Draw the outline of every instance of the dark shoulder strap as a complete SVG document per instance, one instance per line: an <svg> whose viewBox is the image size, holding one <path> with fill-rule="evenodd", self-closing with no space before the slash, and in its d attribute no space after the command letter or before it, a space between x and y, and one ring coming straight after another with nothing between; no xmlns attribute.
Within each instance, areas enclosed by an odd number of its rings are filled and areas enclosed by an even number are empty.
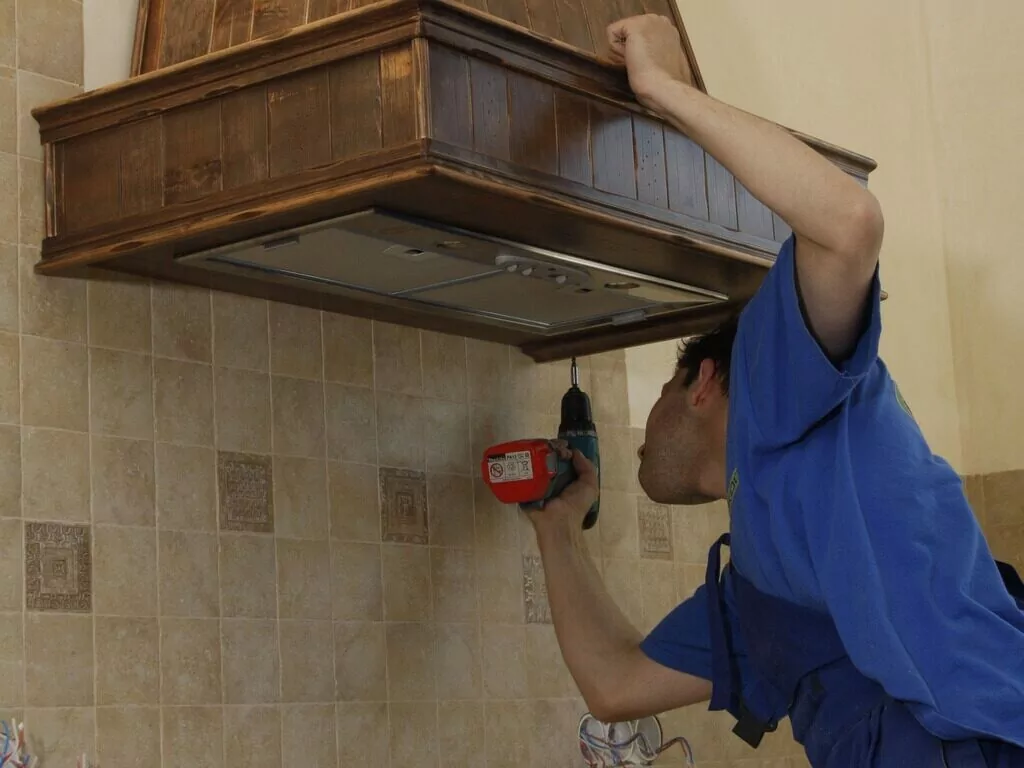
<svg viewBox="0 0 1024 768"><path fill-rule="evenodd" d="M996 563L1002 578L1010 594L1024 607L1024 582L1013 566L997 560Z"/></svg>

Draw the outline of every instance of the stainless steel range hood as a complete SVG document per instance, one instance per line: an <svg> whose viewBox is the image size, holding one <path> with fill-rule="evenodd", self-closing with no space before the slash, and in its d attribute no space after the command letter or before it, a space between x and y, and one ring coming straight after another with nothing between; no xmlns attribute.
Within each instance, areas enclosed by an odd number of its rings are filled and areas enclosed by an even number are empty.
<svg viewBox="0 0 1024 768"><path fill-rule="evenodd" d="M632 323L674 311L727 301L728 297L715 291L597 263L570 255L398 215L376 208L205 251L178 256L178 261L212 270L244 274L348 296L392 303L412 303L419 309L543 335L561 334L571 330Z"/></svg>

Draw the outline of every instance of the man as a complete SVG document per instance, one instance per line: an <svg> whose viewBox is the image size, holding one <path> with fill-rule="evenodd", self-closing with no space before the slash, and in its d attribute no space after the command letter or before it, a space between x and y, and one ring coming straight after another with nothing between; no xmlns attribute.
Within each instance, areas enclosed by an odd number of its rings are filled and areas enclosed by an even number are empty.
<svg viewBox="0 0 1024 768"><path fill-rule="evenodd" d="M580 523L597 492L594 469L579 453L573 457L581 478L545 509L531 514L545 565L549 598L562 654L594 716L609 722L640 717L707 700L737 717L736 733L754 745L786 715L815 768L845 766L1024 766L1024 587L1011 569L993 561L953 469L932 454L877 352L880 330L878 264L884 224L875 196L779 128L720 103L683 83L684 59L677 32L668 19L646 15L618 22L607 30L614 58L625 66L637 99L701 145L792 227L794 234L738 320L684 346L677 370L649 415L639 481L652 500L673 505L728 499L732 529L709 555L708 582L644 639L615 608L581 545ZM731 563L720 576L720 548L731 545Z"/></svg>

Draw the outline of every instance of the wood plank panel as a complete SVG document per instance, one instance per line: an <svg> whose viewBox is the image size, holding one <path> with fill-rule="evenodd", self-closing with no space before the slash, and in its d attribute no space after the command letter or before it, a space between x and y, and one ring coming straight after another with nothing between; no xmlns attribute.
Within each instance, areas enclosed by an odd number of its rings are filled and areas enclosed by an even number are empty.
<svg viewBox="0 0 1024 768"><path fill-rule="evenodd" d="M590 52L595 51L595 44L591 34L588 17L583 0L554 0L559 20L561 39L567 43L582 50Z"/></svg>
<svg viewBox="0 0 1024 768"><path fill-rule="evenodd" d="M216 0L213 18L213 28L211 38L210 51L216 51L223 50L247 42L252 28L254 8L254 0Z"/></svg>
<svg viewBox="0 0 1024 768"><path fill-rule="evenodd" d="M309 0L309 4L307 12L307 21L311 23L349 10L349 4L348 0Z"/></svg>
<svg viewBox="0 0 1024 768"><path fill-rule="evenodd" d="M470 59L470 69L473 115L473 148L492 157L508 161L510 157L510 130L508 108L508 88L506 75L503 69L490 63L476 59Z"/></svg>
<svg viewBox="0 0 1024 768"><path fill-rule="evenodd" d="M553 38L558 39L561 33L556 4L550 0L526 0L527 8L530 20L531 28L534 32Z"/></svg>
<svg viewBox="0 0 1024 768"><path fill-rule="evenodd" d="M594 187L602 191L633 199L637 199L637 190L631 113L596 101L590 104L592 140L592 154L594 166Z"/></svg>
<svg viewBox="0 0 1024 768"><path fill-rule="evenodd" d="M487 12L487 0L456 0L461 4L480 11Z"/></svg>
<svg viewBox="0 0 1024 768"><path fill-rule="evenodd" d="M329 74L331 117L332 158L336 161L343 160L380 149L382 145L380 78L380 56L376 53L346 59L333 66Z"/></svg>
<svg viewBox="0 0 1024 768"><path fill-rule="evenodd" d="M164 115L164 198L166 206L198 199L220 190L222 182L220 118L221 102L214 100L179 109Z"/></svg>
<svg viewBox="0 0 1024 768"><path fill-rule="evenodd" d="M271 82L267 87L269 134L269 169L271 178L277 177L325 165L331 162L330 113L328 75L327 69L314 69Z"/></svg>
<svg viewBox="0 0 1024 768"><path fill-rule="evenodd" d="M301 25L305 22L306 0L255 0L252 29L252 40L269 35L290 30Z"/></svg>
<svg viewBox="0 0 1024 768"><path fill-rule="evenodd" d="M204 55L209 51L210 38L213 22L214 0L176 0L163 8L163 24L158 67L166 67Z"/></svg>
<svg viewBox="0 0 1024 768"><path fill-rule="evenodd" d="M544 173L558 174L558 162L553 87L545 83L510 71L508 76L511 158L513 162Z"/></svg>
<svg viewBox="0 0 1024 768"><path fill-rule="evenodd" d="M736 186L737 215L739 231L772 240L774 236L774 228L771 211L754 197L752 193L737 181Z"/></svg>
<svg viewBox="0 0 1024 768"><path fill-rule="evenodd" d="M163 204L162 131L163 121L158 115L126 126L122 131L122 141L120 155L120 210L122 217L157 211Z"/></svg>
<svg viewBox="0 0 1024 768"><path fill-rule="evenodd" d="M413 55L411 46L404 46L381 52L380 61L381 100L382 118L382 143L385 148L394 146L414 140L417 135L417 107L414 83Z"/></svg>
<svg viewBox="0 0 1024 768"><path fill-rule="evenodd" d="M268 179L268 135L267 92L265 86L259 85L225 96L222 102L223 187L226 191Z"/></svg>
<svg viewBox="0 0 1024 768"><path fill-rule="evenodd" d="M634 114L633 122L636 164L637 198L641 202L661 208L668 208L668 195L664 133L662 124Z"/></svg>
<svg viewBox="0 0 1024 768"><path fill-rule="evenodd" d="M63 162L57 178L62 179L61 187L63 210L58 211L58 223L63 222L62 234L79 231L116 219L120 212L120 150L123 136L117 128L70 139L61 144Z"/></svg>
<svg viewBox="0 0 1024 768"><path fill-rule="evenodd" d="M612 23L620 19L624 15L619 12L617 5L611 0L596 3L586 3L586 13L589 24L590 34L595 46L595 51L599 53L607 52L609 47L607 43L607 27Z"/></svg>
<svg viewBox="0 0 1024 768"><path fill-rule="evenodd" d="M664 133L666 157L669 209L704 220L709 220L707 188L704 151L698 144L676 131L667 128Z"/></svg>
<svg viewBox="0 0 1024 768"><path fill-rule="evenodd" d="M487 9L489 13L512 23L526 28L530 28L530 21L525 0L487 0Z"/></svg>
<svg viewBox="0 0 1024 768"><path fill-rule="evenodd" d="M593 168L591 158L591 134L589 108L587 99L568 91L556 89L555 96L557 142L559 165L559 175L563 178L589 186L593 185Z"/></svg>
<svg viewBox="0 0 1024 768"><path fill-rule="evenodd" d="M350 0L350 7L349 9L353 10L373 4L379 0Z"/></svg>
<svg viewBox="0 0 1024 768"><path fill-rule="evenodd" d="M429 89L431 138L467 148L473 148L473 131L469 63L467 58L444 46L429 46Z"/></svg>
<svg viewBox="0 0 1024 768"><path fill-rule="evenodd" d="M713 158L710 154L705 154L706 164L709 216L710 221L733 230L738 230L735 180L731 173Z"/></svg>

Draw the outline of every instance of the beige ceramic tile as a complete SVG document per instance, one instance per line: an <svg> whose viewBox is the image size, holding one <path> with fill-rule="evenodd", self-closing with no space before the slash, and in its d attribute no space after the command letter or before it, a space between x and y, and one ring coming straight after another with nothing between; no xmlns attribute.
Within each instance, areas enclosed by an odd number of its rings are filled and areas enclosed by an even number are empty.
<svg viewBox="0 0 1024 768"><path fill-rule="evenodd" d="M217 496L215 470L215 452L208 448L157 443L155 448L156 464L156 499L159 528L166 530L185 530L212 531L216 529L216 512Z"/></svg>
<svg viewBox="0 0 1024 768"><path fill-rule="evenodd" d="M427 498L430 544L440 546L466 548L473 548L475 540L473 496L473 480L468 477L455 475L427 474Z"/></svg>
<svg viewBox="0 0 1024 768"><path fill-rule="evenodd" d="M328 536L328 510L326 464L324 459L306 459L280 456L273 462L274 488L275 532L279 537L326 540Z"/></svg>
<svg viewBox="0 0 1024 768"><path fill-rule="evenodd" d="M225 293L213 292L214 355L217 365L264 371L269 371L269 345L268 304L265 300Z"/></svg>
<svg viewBox="0 0 1024 768"><path fill-rule="evenodd" d="M31 709L25 711L25 726L29 736L32 753L37 756L44 755L47 762L61 766L74 766L83 752L95 756L95 745L96 709L75 707L54 709Z"/></svg>
<svg viewBox="0 0 1024 768"><path fill-rule="evenodd" d="M95 620L96 684L96 701L98 705L159 704L161 695L159 660L161 656L160 635L157 619L97 616ZM163 650L165 660L170 650L165 643Z"/></svg>
<svg viewBox="0 0 1024 768"><path fill-rule="evenodd" d="M219 550L220 568L221 609L224 617L274 618L277 614L276 552L273 538L265 536L221 533Z"/></svg>
<svg viewBox="0 0 1024 768"><path fill-rule="evenodd" d="M409 703L391 703L390 708L390 746L393 765L400 765L404 768L434 768L437 764L438 735L437 728L436 706L431 704Z"/></svg>
<svg viewBox="0 0 1024 768"><path fill-rule="evenodd" d="M25 603L28 610L88 613L92 610L92 561L91 528L87 525L47 522L43 523L27 522L24 527ZM20 575L10 584L20 586ZM20 558L11 557L13 563Z"/></svg>
<svg viewBox="0 0 1024 768"><path fill-rule="evenodd" d="M988 527L1024 525L1024 470L1011 471L987 474L983 477L983 486L985 513L985 522Z"/></svg>
<svg viewBox="0 0 1024 768"><path fill-rule="evenodd" d="M338 701L383 701L387 699L385 625L379 622L336 622L334 629L335 653L335 673L337 681L336 697Z"/></svg>
<svg viewBox="0 0 1024 768"><path fill-rule="evenodd" d="M225 704L266 704L279 702L280 696L280 670L277 622L273 620L223 619L221 623L222 643L222 668Z"/></svg>
<svg viewBox="0 0 1024 768"><path fill-rule="evenodd" d="M218 448L225 451L256 453L271 453L271 443L270 378L266 373L219 367L215 369L215 413Z"/></svg>
<svg viewBox="0 0 1024 768"><path fill-rule="evenodd" d="M425 461L424 402L421 398L404 395L377 392L377 433L379 462L381 466L418 470L423 471Z"/></svg>
<svg viewBox="0 0 1024 768"><path fill-rule="evenodd" d="M669 506L655 503L643 497L637 497L637 513L640 553L641 557L648 559L658 559L671 561L673 556L672 514Z"/></svg>
<svg viewBox="0 0 1024 768"><path fill-rule="evenodd" d="M23 256L31 258L33 250L37 256L42 243L45 231L44 172L42 163L28 158L19 158L19 204L20 208L19 231L19 243L25 246L30 246L32 250L24 252ZM76 310L75 329L81 328L84 342L84 331L85 287L81 280L73 278L50 278L40 277L44 280L70 281L75 284L72 289L75 293L74 304ZM58 318L54 318L60 328L64 323ZM24 304L21 311L25 312Z"/></svg>
<svg viewBox="0 0 1024 768"><path fill-rule="evenodd" d="M81 344L86 341L87 319L86 283L82 279L43 276L35 273L34 268L40 259L39 248L22 245L19 253L21 325L22 333ZM21 177L23 186L30 173L36 170L37 162L25 168L30 161L22 160ZM35 204L22 198L22 213L26 211L26 204Z"/></svg>
<svg viewBox="0 0 1024 768"><path fill-rule="evenodd" d="M269 307L271 370L275 375L318 380L323 377L320 312L309 308L272 302Z"/></svg>
<svg viewBox="0 0 1024 768"><path fill-rule="evenodd" d="M669 613L678 604L675 580L675 565L670 562L643 560L640 564L640 581L642 585L641 597L643 622L642 630L649 631Z"/></svg>
<svg viewBox="0 0 1024 768"><path fill-rule="evenodd" d="M384 618L388 621L431 621L433 617L430 580L430 557L428 548L408 545L386 544L382 546L384 601Z"/></svg>
<svg viewBox="0 0 1024 768"><path fill-rule="evenodd" d="M96 710L97 726L97 759L104 768L150 768L160 764L160 710L155 707L103 707Z"/></svg>
<svg viewBox="0 0 1024 768"><path fill-rule="evenodd" d="M153 616L157 614L157 582L156 549L157 533L151 528L134 528L98 525L94 529L94 596L96 613L135 616Z"/></svg>
<svg viewBox="0 0 1024 768"><path fill-rule="evenodd" d="M597 422L620 426L629 426L629 402L627 388L627 377L625 360L617 360L605 361L599 356L592 359L590 388L589 392L594 410L594 417Z"/></svg>
<svg viewBox="0 0 1024 768"><path fill-rule="evenodd" d="M388 705L384 703L360 703L342 703L337 705L337 732L339 748L339 761L342 766L357 765L361 768L387 768L391 765L389 755Z"/></svg>
<svg viewBox="0 0 1024 768"><path fill-rule="evenodd" d="M168 766L177 764L201 766L205 768L223 768L223 736L222 707L164 707L161 711L163 723L162 740L163 764Z"/></svg>
<svg viewBox="0 0 1024 768"><path fill-rule="evenodd" d="M437 695L439 699L448 700L479 699L482 694L482 664L480 632L477 623L438 623L436 627L436 667Z"/></svg>
<svg viewBox="0 0 1024 768"><path fill-rule="evenodd" d="M601 508L599 522L600 549L604 557L637 557L639 553L639 536L636 497L621 491L604 491L601 495Z"/></svg>
<svg viewBox="0 0 1024 768"><path fill-rule="evenodd" d="M334 657L335 651L332 622L328 621L304 621L282 620L279 624L280 641L282 649L286 649L281 658L282 703L302 702L333 702L335 697Z"/></svg>
<svg viewBox="0 0 1024 768"><path fill-rule="evenodd" d="M532 737L529 742L530 756L529 764L533 765L546 762L553 765L563 765L568 766L578 764L580 757L579 741L576 734L580 717L585 709L572 700L544 700L530 702L530 732ZM673 764L663 760L656 763L660 768Z"/></svg>
<svg viewBox="0 0 1024 768"><path fill-rule="evenodd" d="M414 328L375 321L373 325L373 334L375 373L375 388L379 391L386 391L412 395L421 395L423 386L419 331Z"/></svg>
<svg viewBox="0 0 1024 768"><path fill-rule="evenodd" d="M521 513L517 506L501 504L482 479L474 479L474 523L476 548L502 550L519 550L520 546L519 528Z"/></svg>
<svg viewBox="0 0 1024 768"><path fill-rule="evenodd" d="M530 738L532 734L530 704L525 701L485 702L485 734L487 768L517 768L529 764Z"/></svg>
<svg viewBox="0 0 1024 768"><path fill-rule="evenodd" d="M94 670L93 617L85 616L28 613L26 620L25 632L27 705L34 707L67 707L92 706L94 702L93 676Z"/></svg>
<svg viewBox="0 0 1024 768"><path fill-rule="evenodd" d="M633 453L630 429L625 426L612 426L598 422L597 430L600 437L601 461L601 489L633 492L635 483L633 468Z"/></svg>
<svg viewBox="0 0 1024 768"><path fill-rule="evenodd" d="M363 387L373 387L373 361L372 322L366 319L324 312L322 316L325 375L327 381Z"/></svg>
<svg viewBox="0 0 1024 768"><path fill-rule="evenodd" d="M149 354L152 350L152 328L150 290L149 283L143 279L111 273L100 278L93 278L87 281L89 343L93 346L125 350Z"/></svg>
<svg viewBox="0 0 1024 768"><path fill-rule="evenodd" d="M74 522L88 522L90 518L89 493L89 438L85 434L55 430L25 428L22 433L22 463L23 515L27 518Z"/></svg>
<svg viewBox="0 0 1024 768"><path fill-rule="evenodd" d="M368 388L333 384L329 384L325 387L328 452L331 459L366 464L377 464L377 428L374 391Z"/></svg>
<svg viewBox="0 0 1024 768"><path fill-rule="evenodd" d="M181 705L220 704L221 698L220 624L217 619L179 619L163 618L161 622L160 664L161 700L162 704Z"/></svg>
<svg viewBox="0 0 1024 768"><path fill-rule="evenodd" d="M534 624L526 627L526 659L528 694L530 698L565 698L579 695L572 678L563 660L553 626Z"/></svg>
<svg viewBox="0 0 1024 768"><path fill-rule="evenodd" d="M466 340L462 337L423 331L421 335L422 364L423 368L423 392L425 396L459 402L467 402L467 371Z"/></svg>
<svg viewBox="0 0 1024 768"><path fill-rule="evenodd" d="M219 452L217 458L218 496L218 517L221 530L254 533L274 533L273 460L268 456L223 452Z"/></svg>
<svg viewBox="0 0 1024 768"><path fill-rule="evenodd" d="M337 744L335 714L335 707L331 704L283 705L281 709L283 755L301 755L305 766L337 766Z"/></svg>
<svg viewBox="0 0 1024 768"><path fill-rule="evenodd" d="M251 707L225 707L224 712L224 729L226 768L278 768L281 764L281 716L278 707L260 706Z"/></svg>
<svg viewBox="0 0 1024 768"><path fill-rule="evenodd" d="M386 627L388 686L388 701L436 700L435 665L435 625L427 623L388 623Z"/></svg>
<svg viewBox="0 0 1024 768"><path fill-rule="evenodd" d="M141 439L153 439L154 429L152 358L147 355L96 348L90 349L90 376L91 428L94 433Z"/></svg>
<svg viewBox="0 0 1024 768"><path fill-rule="evenodd" d="M156 431L157 441L210 446L214 445L212 368L208 365L158 358L154 362L154 376Z"/></svg>
<svg viewBox="0 0 1024 768"><path fill-rule="evenodd" d="M330 619L332 611L331 602L331 576L329 548L327 542L288 540L277 540L278 594L280 619Z"/></svg>
<svg viewBox="0 0 1024 768"><path fill-rule="evenodd" d="M0 66L11 67L16 67L16 5L15 0L0 0Z"/></svg>
<svg viewBox="0 0 1024 768"><path fill-rule="evenodd" d="M603 563L602 572L607 590L612 599L634 626L641 626L643 622L639 560L630 560L604 559Z"/></svg>
<svg viewBox="0 0 1024 768"><path fill-rule="evenodd" d="M24 632L23 615L19 613L0 614L0 707L20 707L24 705Z"/></svg>
<svg viewBox="0 0 1024 768"><path fill-rule="evenodd" d="M0 423L11 424L20 424L20 365L19 338L16 334L0 333ZM40 373L40 366L33 366L34 372ZM40 418L39 409L33 414L35 418Z"/></svg>
<svg viewBox="0 0 1024 768"><path fill-rule="evenodd" d="M19 270L18 247L14 244L0 242L0 331L19 332Z"/></svg>
<svg viewBox="0 0 1024 768"><path fill-rule="evenodd" d="M509 404L500 401L507 398L506 385L511 373L509 347L497 343L472 339L466 339L467 348L468 392L471 401L501 406Z"/></svg>
<svg viewBox="0 0 1024 768"><path fill-rule="evenodd" d="M484 752L484 720L482 703L470 701L444 701L438 705L438 737L441 768L476 768Z"/></svg>
<svg viewBox="0 0 1024 768"><path fill-rule="evenodd" d="M211 299L209 290L169 283L155 282L152 287L153 352L157 356L208 363L212 361Z"/></svg>
<svg viewBox="0 0 1024 768"><path fill-rule="evenodd" d="M0 611L20 611L25 606L23 564L24 566L23 523L19 519L2 519L0 523Z"/></svg>
<svg viewBox="0 0 1024 768"><path fill-rule="evenodd" d="M425 464L428 472L463 474L470 475L473 471L470 449L468 406L463 403L452 403L439 400L425 400L423 404L425 445Z"/></svg>
<svg viewBox="0 0 1024 768"><path fill-rule="evenodd" d="M471 550L436 548L431 550L431 569L430 578L433 596L433 612L436 621L451 622L475 622L478 618L475 553Z"/></svg>
<svg viewBox="0 0 1024 768"><path fill-rule="evenodd" d="M378 471L373 465L328 462L329 484L330 530L332 538L347 541L378 542L381 538L381 522L378 495Z"/></svg>
<svg viewBox="0 0 1024 768"><path fill-rule="evenodd" d="M993 556L1015 567L1020 573L1024 573L1024 523L1012 525L998 526L991 526L988 538Z"/></svg>
<svg viewBox="0 0 1024 768"><path fill-rule="evenodd" d="M551 610L548 599L545 575L540 555L524 554L522 558L523 562L523 597L526 622L530 624L552 624Z"/></svg>
<svg viewBox="0 0 1024 768"><path fill-rule="evenodd" d="M14 243L18 242L19 215L18 184L18 164L16 156L11 154L0 153L0 239Z"/></svg>
<svg viewBox="0 0 1024 768"><path fill-rule="evenodd" d="M72 0L42 0L34 3L18 3L17 30L18 64L20 68L72 83L83 83L83 37L82 6ZM54 39L62 41L60 46L53 46Z"/></svg>
<svg viewBox="0 0 1024 768"><path fill-rule="evenodd" d="M22 340L21 379L32 384L24 387L22 394L22 418L25 425L58 428L84 432L88 430L88 359L86 346L26 336ZM7 411L3 406L3 385L0 383L0 411ZM0 360L5 356L0 349Z"/></svg>
<svg viewBox="0 0 1024 768"><path fill-rule="evenodd" d="M381 621L383 612L383 594L381 568L381 547L375 544L331 542L331 555L333 615L336 620L357 621Z"/></svg>
<svg viewBox="0 0 1024 768"><path fill-rule="evenodd" d="M485 697L493 699L515 699L524 698L527 694L528 686L525 627L521 624L482 624L481 629L481 654L483 675L482 688Z"/></svg>
<svg viewBox="0 0 1024 768"><path fill-rule="evenodd" d="M218 615L219 605L217 563L217 535L191 532L159 531L159 577L160 613L164 616L212 617Z"/></svg>
<svg viewBox="0 0 1024 768"><path fill-rule="evenodd" d="M504 623L520 623L524 621L524 611L522 581L522 556L518 551L502 550L485 550L477 549L476 553L477 559L477 579L480 601L480 617L483 622Z"/></svg>
<svg viewBox="0 0 1024 768"><path fill-rule="evenodd" d="M91 442L91 470L92 512L94 522L124 525L154 526L155 522L155 489L154 446L152 442L93 435Z"/></svg>
<svg viewBox="0 0 1024 768"><path fill-rule="evenodd" d="M17 426L6 426L0 425L0 518L21 517L21 432Z"/></svg>
<svg viewBox="0 0 1024 768"><path fill-rule="evenodd" d="M405 469L396 469L383 467L379 470L381 514L381 532L383 541L391 542L426 545L429 541L426 477L423 472Z"/></svg>
<svg viewBox="0 0 1024 768"><path fill-rule="evenodd" d="M706 563L709 548L713 540L711 533L710 505L674 507L672 524L674 557L676 561L695 564Z"/></svg>
<svg viewBox="0 0 1024 768"><path fill-rule="evenodd" d="M325 445L324 434L324 387L320 382L277 376L273 376L272 380L273 454L319 458L324 456Z"/></svg>
<svg viewBox="0 0 1024 768"><path fill-rule="evenodd" d="M0 152L8 153L17 153L18 128L17 111L17 82L16 71L5 64L0 64L0 111ZM0 32L1 38L4 32Z"/></svg>

